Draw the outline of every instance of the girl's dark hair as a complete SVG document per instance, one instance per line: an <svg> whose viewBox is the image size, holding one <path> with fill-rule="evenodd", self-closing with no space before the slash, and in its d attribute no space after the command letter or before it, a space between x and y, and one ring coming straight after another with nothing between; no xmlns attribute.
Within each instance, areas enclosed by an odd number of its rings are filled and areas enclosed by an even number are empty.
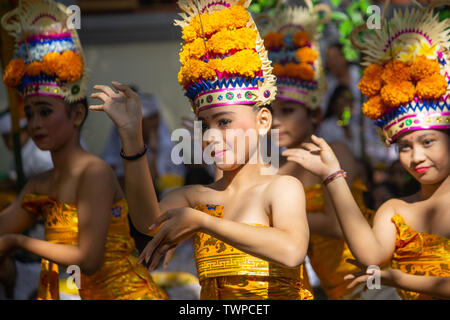
<svg viewBox="0 0 450 320"><path fill-rule="evenodd" d="M69 103L68 104L68 109L67 107L68 115L69 117L70 115L70 111L74 109L78 104L82 104L85 110L85 115L83 120L79 128L80 132L87 118L89 109L88 106L88 102L86 97L85 97L80 100L75 102Z"/></svg>
<svg viewBox="0 0 450 320"><path fill-rule="evenodd" d="M329 98L326 112L324 118L325 119L332 117L335 113L335 106L338 98L342 95L346 93L350 94L353 100L353 96L351 92L349 87L344 85L339 85L334 91L330 98Z"/></svg>

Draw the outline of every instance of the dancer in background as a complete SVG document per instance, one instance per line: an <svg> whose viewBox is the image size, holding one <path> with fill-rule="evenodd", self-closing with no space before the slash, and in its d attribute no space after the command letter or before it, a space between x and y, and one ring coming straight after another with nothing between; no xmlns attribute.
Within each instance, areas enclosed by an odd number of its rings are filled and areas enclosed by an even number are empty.
<svg viewBox="0 0 450 320"><path fill-rule="evenodd" d="M14 203L0 213L0 259L16 248L21 248L42 257L41 270L38 293L38 299L59 299L59 265L80 270L79 294L82 299L165 299L166 295L153 281L145 268L137 263L138 258L134 243L129 233L127 202L111 168L100 159L86 152L80 145L80 130L87 116L86 85L86 73L82 49L75 29L67 29L66 24L69 14L64 6L52 1L27 0L20 2L18 7L2 17L2 26L16 38L17 49L13 59L5 69L3 80L7 86L17 89L24 97L24 108L28 123L28 130L39 149L51 151L54 168L29 180ZM35 239L21 234L40 216L44 218L45 227L45 240Z"/></svg>
<svg viewBox="0 0 450 320"><path fill-rule="evenodd" d="M140 260L151 261L150 269L155 268L161 258L183 240L193 236L198 274L201 286L201 299L311 299L312 295L304 286L304 271L302 266L306 253L309 235L305 209L304 194L301 184L297 179L265 173L266 165L257 160L261 143L250 138L247 134L266 135L270 130L272 117L266 106L274 99L276 93L275 80L267 53L252 18L247 10L250 1L229 0L225 1L202 1L201 5L195 1L179 1L183 20L175 22L182 27L184 44L180 56L182 66L177 78L184 88L198 119L202 121L204 132L203 145L207 154L223 172L222 178L209 185L191 185L171 191L158 203L146 160L143 156L146 148L142 139L141 110L138 95L128 87L114 82L115 91L107 86L93 86L98 92L91 96L102 101L101 105L89 107L94 110L105 111L118 127L125 156L125 180L131 217L137 229L146 234L157 232L142 254ZM244 143L246 148L236 148L238 143Z"/></svg>
<svg viewBox="0 0 450 320"><path fill-rule="evenodd" d="M381 277L381 282L398 288L399 295L404 299L450 298L450 253L448 249L450 242L450 214L448 208L450 204L450 125L448 64L450 60L448 53L450 30L450 20L439 21L439 15L434 13L432 4L427 7L395 12L392 19L383 24L383 28L375 33L366 35L365 42L369 47L352 40L366 54L364 74L358 86L368 99L363 108L363 114L374 120L381 138L388 145L396 143L399 151L399 160L404 168L421 184L421 190L414 195L385 202L377 211L372 229L363 216L344 179L345 175L337 158L325 140L313 136L312 143L304 143L301 148L283 152L289 159L297 162L322 179L331 196L344 235L351 251L358 261L353 263L367 272L348 275L346 279L353 280L349 287L365 282L374 275ZM377 271L373 266L381 266L389 263L393 269Z"/></svg>

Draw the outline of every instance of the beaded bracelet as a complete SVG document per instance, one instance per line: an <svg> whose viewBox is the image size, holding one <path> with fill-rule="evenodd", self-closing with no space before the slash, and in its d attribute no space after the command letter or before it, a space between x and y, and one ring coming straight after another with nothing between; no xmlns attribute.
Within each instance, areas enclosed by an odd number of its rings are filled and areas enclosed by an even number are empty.
<svg viewBox="0 0 450 320"><path fill-rule="evenodd" d="M124 153L123 149L121 149L120 155L123 159L128 160L135 160L140 158L145 155L148 149L146 144L144 144L144 150L134 155L128 156Z"/></svg>
<svg viewBox="0 0 450 320"><path fill-rule="evenodd" d="M324 180L323 183L325 186L329 184L329 183L333 181L337 178L342 176L342 177L346 178L348 173L343 170L339 170L333 173Z"/></svg>

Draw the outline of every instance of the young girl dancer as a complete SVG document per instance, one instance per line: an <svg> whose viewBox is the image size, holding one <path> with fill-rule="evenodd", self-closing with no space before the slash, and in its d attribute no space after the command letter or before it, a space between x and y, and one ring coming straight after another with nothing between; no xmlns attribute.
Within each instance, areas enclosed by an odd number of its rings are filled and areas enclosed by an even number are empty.
<svg viewBox="0 0 450 320"><path fill-rule="evenodd" d="M333 152L323 139L312 136L312 143L303 143L302 148L283 152L289 159L297 162L322 179L331 196L344 235L351 251L359 262L352 262L362 268L372 265L363 276L359 274L349 275L345 279L354 279L349 287L366 282L374 272L381 277L381 282L398 288L399 294L405 299L450 298L450 253L448 249L450 242L450 215L448 210L450 189L450 138L449 134L450 124L448 76L449 19L440 22L431 7L394 12L394 17L373 35L368 35L365 42L369 45L363 50L367 67L359 84L362 93L369 97L363 108L364 114L375 120L382 139L388 144L397 143L401 165L421 184L420 192L405 198L388 200L377 211L372 229L367 223L356 204L344 179L345 175ZM393 269L377 272L375 266L381 266L389 262Z"/></svg>
<svg viewBox="0 0 450 320"><path fill-rule="evenodd" d="M279 130L279 147L298 148L304 142L310 141L309 138L314 131L318 121L318 111L326 85L321 62L318 27L327 21L328 17L319 20L318 11L324 11L330 15L328 6L314 6L307 0L308 7L291 7L277 13L267 27L264 39L266 47L269 51L269 57L274 63L274 72L277 77L278 94L275 101L272 105L274 118L272 128ZM297 164L284 158L279 173L293 176L300 180L305 188L307 214L311 235L308 254L311 264L319 279L322 287L329 299L345 299L376 298L361 292L363 287L347 289L348 282L343 279L345 275L355 272L359 269L345 260L353 258L343 236L327 191L322 188L319 179ZM372 212L365 208L362 197L365 187L357 177L356 163L349 148L343 143L336 142L331 145L346 170L353 169L348 181L355 196L367 219L371 217ZM386 297L386 288L382 292Z"/></svg>
<svg viewBox="0 0 450 320"><path fill-rule="evenodd" d="M86 77L82 49L75 29L65 27L70 16L63 5L50 1L27 0L20 2L18 7L4 16L2 26L14 35L17 42L17 48L14 58L5 69L3 80L8 86L17 88L24 97L29 132L38 148L51 151L54 169L39 175L28 182L15 202L0 213L0 259L15 248L22 248L42 257L38 299L59 299L59 289L58 264L75 270L74 279L82 299L166 299L165 293L155 284L145 268L137 263L138 258L134 242L129 233L127 202L111 169L105 162L83 150L79 143L81 127L87 115L87 105L85 97ZM39 216L43 217L45 225L45 241L21 235Z"/></svg>
<svg viewBox="0 0 450 320"><path fill-rule="evenodd" d="M160 258L182 241L193 235L198 275L202 287L200 299L311 299L312 295L303 285L304 277L302 264L306 254L309 233L307 224L303 189L299 181L290 177L263 174L264 164L257 162L259 142L254 142L242 132L264 135L271 129L271 113L265 106L273 100L276 92L275 81L267 55L253 20L246 9L251 1L180 1L179 6L183 9L182 20L175 23L183 28L183 38L186 42L180 55L182 65L178 78L185 89L198 119L202 121L206 139L203 143L205 153L209 151L219 169L223 171L223 177L210 185L191 185L172 191L158 204L145 158L138 158L146 152L142 141L139 99L135 93L124 85L113 83L118 92L106 86L94 86L99 92L91 95L104 103L91 109L105 111L117 125L122 141L125 158L125 180L133 222L138 230L148 234L159 228L153 240L149 243L141 256L141 260L151 261L150 269L156 268ZM236 144L250 140L241 154ZM230 137L236 133L236 140Z"/></svg>

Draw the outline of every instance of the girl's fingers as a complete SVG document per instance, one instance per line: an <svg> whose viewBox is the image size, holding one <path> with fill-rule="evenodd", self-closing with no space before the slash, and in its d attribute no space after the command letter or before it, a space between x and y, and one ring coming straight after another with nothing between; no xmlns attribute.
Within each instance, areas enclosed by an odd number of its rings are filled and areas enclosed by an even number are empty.
<svg viewBox="0 0 450 320"><path fill-rule="evenodd" d="M117 93L108 86L104 85L94 85L93 89L96 90L101 91L108 95L108 96L112 96L116 94Z"/></svg>
<svg viewBox="0 0 450 320"><path fill-rule="evenodd" d="M349 274L345 276L344 279L345 280L351 280L356 278L355 275L351 274Z"/></svg>
<svg viewBox="0 0 450 320"><path fill-rule="evenodd" d="M302 143L301 146L303 148L306 150L311 151L320 151L320 148L317 147L317 145L310 143Z"/></svg>
<svg viewBox="0 0 450 320"><path fill-rule="evenodd" d="M91 105L93 106L89 106L89 110L98 111L104 111L104 105Z"/></svg>
<svg viewBox="0 0 450 320"><path fill-rule="evenodd" d="M282 155L287 157L290 156L298 156L301 151L303 150L297 149L287 149L282 152Z"/></svg>
<svg viewBox="0 0 450 320"><path fill-rule="evenodd" d="M149 230L155 229L158 226L163 222L171 217L171 215L170 211L166 211L166 212L159 216L155 221L153 225L149 227Z"/></svg>
<svg viewBox="0 0 450 320"><path fill-rule="evenodd" d="M124 93L126 97L131 98L133 98L134 97L136 93L130 88L127 86L115 81L112 82L112 83L115 89L116 89L119 91Z"/></svg>
<svg viewBox="0 0 450 320"><path fill-rule="evenodd" d="M168 250L165 255L163 263L163 270L165 270L166 269L174 254L176 248L171 248L173 249Z"/></svg>
<svg viewBox="0 0 450 320"><path fill-rule="evenodd" d="M109 98L110 97L106 94L102 92L91 93L91 98L100 100L105 103Z"/></svg>
<svg viewBox="0 0 450 320"><path fill-rule="evenodd" d="M320 149L325 150L329 150L330 148L324 139L316 136L314 135L312 135L311 138L312 140Z"/></svg>
<svg viewBox="0 0 450 320"><path fill-rule="evenodd" d="M157 267L160 260L167 250L167 245L166 245L162 243L156 249L153 258L152 256L152 261L149 267L149 272L152 272Z"/></svg>

